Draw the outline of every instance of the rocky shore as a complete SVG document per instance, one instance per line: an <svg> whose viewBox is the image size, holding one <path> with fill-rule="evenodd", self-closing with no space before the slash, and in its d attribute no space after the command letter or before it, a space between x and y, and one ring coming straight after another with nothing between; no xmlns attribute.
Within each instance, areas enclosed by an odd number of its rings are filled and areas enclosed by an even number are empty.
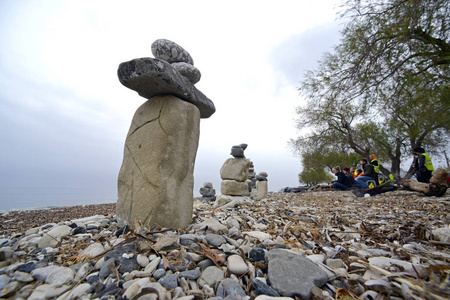
<svg viewBox="0 0 450 300"><path fill-rule="evenodd" d="M346 298L375 299L448 299L450 295L450 213L450 196L438 197L424 197L417 193L399 190L371 197L357 198L350 192L319 191L296 194L279 193L269 194L268 198L225 208L216 208L209 202L195 199L193 224L181 229L155 228L138 228L132 232L118 226L115 216L115 204L109 204L54 208L47 210L16 212L0 215L0 299L255 299L342 299Z"/></svg>

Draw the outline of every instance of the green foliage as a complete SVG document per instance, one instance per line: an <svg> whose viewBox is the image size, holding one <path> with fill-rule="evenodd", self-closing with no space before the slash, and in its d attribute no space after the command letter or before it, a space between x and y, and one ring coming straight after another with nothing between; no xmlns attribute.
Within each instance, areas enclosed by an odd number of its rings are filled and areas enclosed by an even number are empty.
<svg viewBox="0 0 450 300"><path fill-rule="evenodd" d="M299 117L297 124L298 129L310 128L309 133L291 141L292 148L298 153L317 150L337 153L352 151L364 157L375 152L381 161L391 161L391 169L395 176L399 176L401 159L408 157L415 146L423 146L431 153L448 146L450 135L450 55L449 31L450 27L450 0L348 0L342 17L348 22L343 31L340 44L336 46L333 53L325 53L316 70L307 72L305 78L301 83L300 90L308 99L307 104L297 109Z"/></svg>
<svg viewBox="0 0 450 300"><path fill-rule="evenodd" d="M323 183L327 183L332 181L333 180L333 176L325 171L324 169L318 169L305 169L298 175L300 184L301 183L303 183L309 186L318 185L316 184Z"/></svg>
<svg viewBox="0 0 450 300"><path fill-rule="evenodd" d="M355 166L359 161L359 156L355 153L337 152L333 152L325 150L313 149L315 150L305 151L301 155L303 170L299 175L299 182L309 185L314 185L320 183L329 182L333 180L334 176L329 173L333 167L338 166L342 168L346 167Z"/></svg>

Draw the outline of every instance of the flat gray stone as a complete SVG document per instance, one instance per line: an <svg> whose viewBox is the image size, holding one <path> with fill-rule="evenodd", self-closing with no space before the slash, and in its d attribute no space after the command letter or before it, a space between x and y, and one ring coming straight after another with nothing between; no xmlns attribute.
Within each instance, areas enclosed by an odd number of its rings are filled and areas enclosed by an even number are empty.
<svg viewBox="0 0 450 300"><path fill-rule="evenodd" d="M217 289L216 295L223 298L229 297L233 297L230 299L240 299L246 297L245 291L243 289L240 285L238 281L235 280L230 278L226 278L220 283Z"/></svg>
<svg viewBox="0 0 450 300"><path fill-rule="evenodd" d="M105 250L104 246L100 243L94 243L90 245L83 250L79 252L79 255L82 256L86 256L95 257L103 253Z"/></svg>
<svg viewBox="0 0 450 300"><path fill-rule="evenodd" d="M202 287L206 284L210 286L214 286L216 282L222 280L224 277L224 271L216 266L209 266L203 271L201 276L198 282L199 286Z"/></svg>
<svg viewBox="0 0 450 300"><path fill-rule="evenodd" d="M201 118L209 118L215 111L214 103L195 87L186 77L182 75L167 62L161 59L145 58L138 58L130 61L121 63L118 70L118 76L121 83L125 86L135 91L141 96L148 99L158 95L173 95L185 101L192 103L199 109Z"/></svg>
<svg viewBox="0 0 450 300"><path fill-rule="evenodd" d="M8 276L3 274L4 275L0 275L0 290L2 290L11 280Z"/></svg>
<svg viewBox="0 0 450 300"><path fill-rule="evenodd" d="M59 287L60 286L67 284L73 280L74 280L76 274L75 271L69 268L63 267L59 267L49 274L45 281L45 283Z"/></svg>
<svg viewBox="0 0 450 300"><path fill-rule="evenodd" d="M41 268L37 268L32 271L31 274L36 280L42 281L46 281L47 277L54 271L58 269L59 267L54 265L50 265L50 266L43 267Z"/></svg>
<svg viewBox="0 0 450 300"><path fill-rule="evenodd" d="M192 280L196 280L201 276L201 272L199 268L197 268L193 270L189 270L178 273L179 277L184 277L185 279Z"/></svg>
<svg viewBox="0 0 450 300"><path fill-rule="evenodd" d="M206 237L206 242L210 245L218 248L219 247L223 244L227 242L226 241L224 237L220 235L214 234L207 234Z"/></svg>
<svg viewBox="0 0 450 300"><path fill-rule="evenodd" d="M176 274L169 274L171 275L167 275L158 280L158 284L159 283L165 288L168 290L172 290L175 289L178 285L178 275Z"/></svg>
<svg viewBox="0 0 450 300"><path fill-rule="evenodd" d="M83 283L77 286L68 294L67 299L82 299L82 297L92 292L93 288L89 283Z"/></svg>
<svg viewBox="0 0 450 300"><path fill-rule="evenodd" d="M47 234L55 238L58 238L63 237L69 235L72 229L72 228L66 225L61 225L53 228L49 231L48 230Z"/></svg>
<svg viewBox="0 0 450 300"><path fill-rule="evenodd" d="M14 280L25 283L28 283L34 281L34 279L31 274L24 272L19 271L15 271L13 275Z"/></svg>
<svg viewBox="0 0 450 300"><path fill-rule="evenodd" d="M327 282L328 278L327 274L318 266L309 259L301 255L294 252L282 249L275 249L267 252L268 266L268 277L272 288L277 291L280 295L289 297L298 296L304 299L311 299L311 288L315 286L319 287L323 285Z"/></svg>

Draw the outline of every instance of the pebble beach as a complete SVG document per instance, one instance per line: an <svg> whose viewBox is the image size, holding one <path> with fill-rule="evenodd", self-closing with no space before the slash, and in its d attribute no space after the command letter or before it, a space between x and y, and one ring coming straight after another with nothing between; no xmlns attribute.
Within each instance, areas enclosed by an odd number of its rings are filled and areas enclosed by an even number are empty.
<svg viewBox="0 0 450 300"><path fill-rule="evenodd" d="M350 192L323 191L299 193L272 193L265 199L247 201L233 206L215 207L212 202L195 199L192 224L184 228L138 228L132 231L118 225L115 216L115 203L67 207L28 211L14 211L0 215L0 299L259 299L450 299L450 194L440 197L425 197L415 192L398 190L370 197L356 197Z"/></svg>

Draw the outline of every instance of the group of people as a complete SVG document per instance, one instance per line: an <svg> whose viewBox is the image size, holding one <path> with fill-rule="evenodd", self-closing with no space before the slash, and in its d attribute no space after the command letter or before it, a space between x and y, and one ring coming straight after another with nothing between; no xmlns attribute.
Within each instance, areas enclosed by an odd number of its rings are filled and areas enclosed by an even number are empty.
<svg viewBox="0 0 450 300"><path fill-rule="evenodd" d="M380 166L378 162L377 158L374 154L369 155L371 160L369 164L369 162L366 158L360 159L360 164L362 169L357 169L354 167L350 168L346 167L341 170L339 166L333 167L332 172L337 176L337 180L332 182L330 185L330 188L339 190L343 190L359 188L369 189L370 188L367 182L371 181L374 185L378 185L378 175L380 171Z"/></svg>
<svg viewBox="0 0 450 300"><path fill-rule="evenodd" d="M360 160L361 169L357 169L354 167L350 168L346 167L341 170L339 166L333 167L332 172L337 176L337 180L330 183L330 188L338 190L343 190L359 188L368 189L380 184L380 180L379 176L380 172L380 165L375 154L369 155L370 163L368 159L364 158ZM430 158L423 148L418 147L413 150L414 156L414 161L413 165L416 171L416 177L419 182L429 183L434 168ZM391 180L394 178L390 175Z"/></svg>

